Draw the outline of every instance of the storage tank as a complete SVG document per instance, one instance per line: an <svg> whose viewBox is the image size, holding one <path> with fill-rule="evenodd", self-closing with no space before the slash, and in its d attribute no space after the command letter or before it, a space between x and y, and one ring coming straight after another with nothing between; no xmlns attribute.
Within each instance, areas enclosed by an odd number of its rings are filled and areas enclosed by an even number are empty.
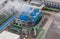
<svg viewBox="0 0 60 39"><path fill-rule="evenodd" d="M26 7L24 11L24 13L23 11L20 15L20 19L21 21L26 23L30 23L34 25L35 25L38 19L43 15L41 10L37 8L27 7Z"/></svg>

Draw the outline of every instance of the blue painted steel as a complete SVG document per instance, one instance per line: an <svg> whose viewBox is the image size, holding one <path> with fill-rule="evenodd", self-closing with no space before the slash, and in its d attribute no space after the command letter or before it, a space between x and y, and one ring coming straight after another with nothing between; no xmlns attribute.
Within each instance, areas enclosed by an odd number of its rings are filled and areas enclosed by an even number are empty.
<svg viewBox="0 0 60 39"><path fill-rule="evenodd" d="M0 27L0 31L7 27L7 25L11 23L16 17L17 16L14 16L10 18L6 23L1 26L3 27Z"/></svg>
<svg viewBox="0 0 60 39"><path fill-rule="evenodd" d="M35 17L31 15L32 16L32 20L35 20L33 21L35 25L35 23L36 23L38 19L42 16L42 12L43 11L39 10L38 15L36 12L35 10L35 15L36 14L35 16ZM32 12L31 14L33 14Z"/></svg>
<svg viewBox="0 0 60 39"><path fill-rule="evenodd" d="M25 15L20 15L20 19L25 21L29 21L29 17Z"/></svg>
<svg viewBox="0 0 60 39"><path fill-rule="evenodd" d="M31 8L30 9L30 10L34 10L29 13L28 10L25 10L23 14L22 12L20 15L20 20L25 21L26 22L31 21L35 24L37 21L42 15L42 11L40 9L34 8L35 9Z"/></svg>
<svg viewBox="0 0 60 39"><path fill-rule="evenodd" d="M36 12L39 12L39 9L35 8L34 11L34 12L38 13Z"/></svg>

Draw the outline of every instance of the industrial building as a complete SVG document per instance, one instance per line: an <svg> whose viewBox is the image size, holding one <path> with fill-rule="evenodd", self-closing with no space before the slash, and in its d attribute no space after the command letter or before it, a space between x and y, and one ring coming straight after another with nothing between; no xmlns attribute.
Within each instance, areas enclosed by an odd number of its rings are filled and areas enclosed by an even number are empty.
<svg viewBox="0 0 60 39"><path fill-rule="evenodd" d="M44 3L46 7L56 8L60 8L60 0L31 0L31 3L38 4L40 5Z"/></svg>
<svg viewBox="0 0 60 39"><path fill-rule="evenodd" d="M0 0L0 39L60 39L60 1L58 0L59 1L53 0Z"/></svg>
<svg viewBox="0 0 60 39"><path fill-rule="evenodd" d="M45 6L46 5L49 7L60 8L60 0L46 0L45 2Z"/></svg>

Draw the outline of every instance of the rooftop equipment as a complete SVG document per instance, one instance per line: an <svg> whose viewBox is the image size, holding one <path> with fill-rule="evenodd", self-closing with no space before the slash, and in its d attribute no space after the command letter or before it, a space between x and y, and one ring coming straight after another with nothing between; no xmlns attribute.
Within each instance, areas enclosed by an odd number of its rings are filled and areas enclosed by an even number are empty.
<svg viewBox="0 0 60 39"><path fill-rule="evenodd" d="M21 21L26 23L30 23L34 25L35 25L38 19L43 15L41 10L37 9L38 8L26 7L24 13L23 11L20 15L20 19Z"/></svg>

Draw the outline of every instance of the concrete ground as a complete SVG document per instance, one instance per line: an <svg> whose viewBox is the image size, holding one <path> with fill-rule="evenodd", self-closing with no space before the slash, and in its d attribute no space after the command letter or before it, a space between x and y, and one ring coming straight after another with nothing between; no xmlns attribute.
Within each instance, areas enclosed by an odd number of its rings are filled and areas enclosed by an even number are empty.
<svg viewBox="0 0 60 39"><path fill-rule="evenodd" d="M46 39L60 39L60 16L56 15L55 14L54 20L49 29L46 35Z"/></svg>

